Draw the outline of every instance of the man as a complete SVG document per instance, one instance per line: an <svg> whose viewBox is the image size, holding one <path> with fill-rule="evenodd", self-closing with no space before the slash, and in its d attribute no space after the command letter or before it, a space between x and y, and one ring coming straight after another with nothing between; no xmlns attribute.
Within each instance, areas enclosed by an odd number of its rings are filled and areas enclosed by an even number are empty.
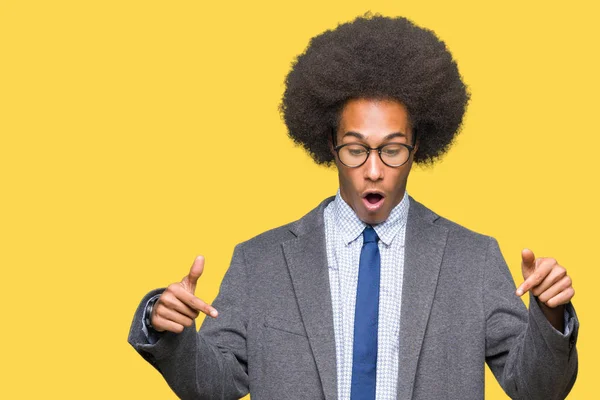
<svg viewBox="0 0 600 400"><path fill-rule="evenodd" d="M288 74L281 110L292 140L305 147L317 163L336 164L340 190L298 221L264 233L237 246L213 308L193 294L205 263L199 256L184 280L147 294L137 309L128 339L135 349L158 370L181 398L239 398L250 392L253 399L482 399L484 394L484 362L488 364L508 396L520 399L564 399L576 379L578 322L570 300L575 294L567 271L552 258L536 258L529 249L522 252L524 281L517 290L495 239L466 229L434 213L408 195L406 185L413 162L432 163L445 153L459 130L469 96L452 56L435 34L404 19L366 16L315 37ZM201 311L210 316L197 334L194 321ZM530 307L527 311L519 296L530 292Z"/></svg>

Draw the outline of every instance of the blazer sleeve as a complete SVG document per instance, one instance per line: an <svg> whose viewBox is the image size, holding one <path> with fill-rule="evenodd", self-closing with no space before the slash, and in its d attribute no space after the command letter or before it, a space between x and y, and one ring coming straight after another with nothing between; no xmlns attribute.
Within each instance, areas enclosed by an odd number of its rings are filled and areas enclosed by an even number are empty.
<svg viewBox="0 0 600 400"><path fill-rule="evenodd" d="M231 263L221 285L219 294L212 305L220 312L217 318L206 317L200 332L197 332L195 323L190 327L186 327L181 333L163 332L156 343L150 344L142 327L143 313L147 300L164 289L154 290L146 295L136 310L130 331L128 341L140 355L158 370L175 393L182 399L237 399L246 395L249 389L247 369L246 334L247 323L245 310L247 291L244 266L243 252L239 244L235 249Z"/></svg>
<svg viewBox="0 0 600 400"><path fill-rule="evenodd" d="M576 346L579 324L575 311L571 303L566 306L570 316L565 334L558 331L550 324L540 308L535 297L530 293L530 305L528 310L519 297L515 294L516 286L496 240L490 236L486 257L483 287L484 307L486 322L486 362L505 392L513 399L564 399L572 388L577 377L578 360Z"/></svg>

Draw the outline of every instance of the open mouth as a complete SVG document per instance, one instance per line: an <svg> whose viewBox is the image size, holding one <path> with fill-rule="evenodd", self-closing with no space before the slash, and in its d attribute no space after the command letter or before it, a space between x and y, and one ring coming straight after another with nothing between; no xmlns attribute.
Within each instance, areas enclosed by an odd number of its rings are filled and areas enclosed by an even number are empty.
<svg viewBox="0 0 600 400"><path fill-rule="evenodd" d="M365 198L370 204L376 204L383 199L383 196L377 193L370 193L366 195Z"/></svg>
<svg viewBox="0 0 600 400"><path fill-rule="evenodd" d="M382 194L376 193L367 193L367 194L363 196L363 202L367 210L371 212L374 212L380 209L384 201L384 197Z"/></svg>

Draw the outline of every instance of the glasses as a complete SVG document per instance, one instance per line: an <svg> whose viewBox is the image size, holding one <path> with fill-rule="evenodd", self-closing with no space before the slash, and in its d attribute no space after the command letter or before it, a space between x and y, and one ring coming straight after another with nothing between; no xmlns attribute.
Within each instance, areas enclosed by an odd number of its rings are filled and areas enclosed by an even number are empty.
<svg viewBox="0 0 600 400"><path fill-rule="evenodd" d="M415 146L401 143L391 143L385 144L376 148L370 148L369 146L359 143L348 143L334 147L340 161L344 165L351 168L357 168L364 164L373 150L376 150L382 162L389 167L399 167L405 164L408 160ZM332 140L335 145L335 137L332 131Z"/></svg>
<svg viewBox="0 0 600 400"><path fill-rule="evenodd" d="M403 165L407 162L414 147L410 145L399 143L391 143L380 146L376 148L371 148L363 144L355 143L348 143L334 148L338 155L340 162L345 166L353 168L359 167L365 163L373 150L377 151L382 162L389 167L399 167Z"/></svg>

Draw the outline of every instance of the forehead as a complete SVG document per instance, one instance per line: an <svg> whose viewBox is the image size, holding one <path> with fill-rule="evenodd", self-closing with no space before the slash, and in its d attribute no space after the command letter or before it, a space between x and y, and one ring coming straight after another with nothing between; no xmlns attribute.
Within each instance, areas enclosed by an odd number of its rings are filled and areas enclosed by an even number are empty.
<svg viewBox="0 0 600 400"><path fill-rule="evenodd" d="M385 99L352 99L346 103L340 115L340 129L342 135L349 131L353 131L358 132L365 136L377 135L382 134L386 135L392 132L400 132L408 134L410 130L410 124L408 112L405 106L401 103L395 100Z"/></svg>

